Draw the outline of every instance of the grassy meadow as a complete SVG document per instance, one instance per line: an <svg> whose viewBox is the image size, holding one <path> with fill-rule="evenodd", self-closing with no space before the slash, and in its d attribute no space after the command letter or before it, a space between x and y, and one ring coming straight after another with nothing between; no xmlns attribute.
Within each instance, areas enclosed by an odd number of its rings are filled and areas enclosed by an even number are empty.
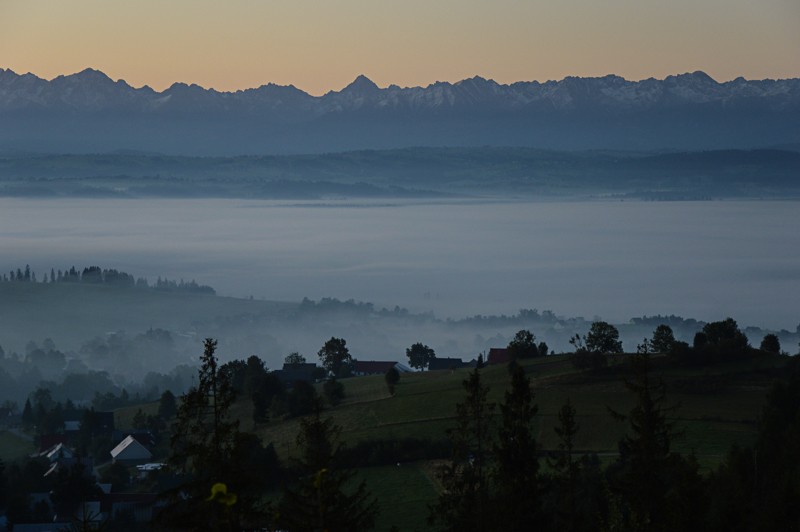
<svg viewBox="0 0 800 532"><path fill-rule="evenodd" d="M16 460L24 458L38 450L32 441L25 438L8 430L2 430L0 433L0 460L7 463Z"/></svg>
<svg viewBox="0 0 800 532"><path fill-rule="evenodd" d="M703 466L715 466L732 443L750 444L755 436L758 416L772 381L786 359L779 357L765 357L748 361L740 361L699 368L673 368L657 362L654 372L667 385L667 402L677 406L670 416L680 437L675 441L675 448L684 453L694 452ZM394 396L390 395L382 375L341 379L347 396L341 404L326 411L342 429L344 443L408 437L436 440L445 438L447 429L452 426L456 403L464 397L462 382L471 370L463 368L451 371L438 371L402 374ZM557 423L558 411L568 398L576 409L580 426L576 444L581 451L616 453L618 440L626 433L626 424L612 419L609 409L625 414L633 405L633 397L623 383L627 367L623 356L615 358L607 371L592 375L574 371L567 355L526 361L522 364L531 380L538 409L535 424L536 437L543 451L556 448L557 442L553 429ZM290 455L299 426L299 420L274 421L257 427L246 416L247 404L236 407L241 409L242 428L256 432L266 442L274 442L282 459ZM489 402L500 402L510 381L506 365L486 367L482 372L482 380L489 388Z"/></svg>
<svg viewBox="0 0 800 532"><path fill-rule="evenodd" d="M787 361L786 357L765 355L758 358L694 368L672 367L664 357L654 357L652 374L666 383L668 404L676 407L668 416L678 434L672 448L681 453L694 453L704 473L716 467L732 445L750 445L755 441L760 413L770 387ZM466 396L462 384L471 369L449 370L402 374L394 396L390 395L382 375L341 379L347 395L340 405L326 408L322 416L331 416L341 428L342 443L351 445L360 441L411 438L442 440L454 422L455 405ZM535 436L543 452L557 448L556 426L558 411L568 398L576 409L579 428L576 441L578 451L598 453L605 464L615 460L618 441L626 434L627 424L613 419L608 409L627 414L635 400L624 384L628 372L627 355L612 356L608 369L596 374L580 373L572 367L569 354L522 361L534 389L538 413L534 421ZM436 460L360 468L358 474L378 500L381 510L376 529L426 530L427 507L437 496ZM257 425L252 422L252 407L248 399L234 404L233 415L239 419L242 430L256 432L265 443L273 443L281 461L293 456L300 419L275 420ZM482 380L489 388L489 402L500 403L511 380L506 365L488 366L481 373ZM116 412L117 425L129 426L138 407L129 407ZM157 402L140 406L146 413L156 413Z"/></svg>
<svg viewBox="0 0 800 532"><path fill-rule="evenodd" d="M681 453L695 455L703 471L707 472L718 465L732 445L751 445L755 440L759 415L773 381L786 362L786 357L765 356L756 359L719 364L698 368L672 368L666 359L655 359L653 374L667 385L667 403L676 407L669 415L677 434L672 448ZM342 379L347 397L341 404L324 412L342 427L341 437L346 445L361 441L411 437L434 440L446 439L446 432L453 424L456 403L464 398L462 382L471 370L464 369L402 374L394 396L390 395L382 375ZM626 414L635 403L624 382L628 367L625 355L614 357L608 369L598 374L584 374L573 369L568 355L524 361L522 365L531 379L538 411L533 428L542 451L556 449L558 441L554 429L559 408L569 399L576 409L579 426L576 442L578 451L597 452L605 463L615 459L618 441L626 434L627 424L613 419L608 409ZM393 524L401 530L424 530L428 504L434 500L437 492L436 463L432 461L359 469L360 474L382 506L378 529L387 531ZM285 460L292 456L300 420L291 419L254 426L249 416L249 405L239 404L237 410L245 430L253 430L266 442L274 443L280 458ZM486 367L482 372L482 381L490 387L489 402L501 402L510 379L506 365Z"/></svg>

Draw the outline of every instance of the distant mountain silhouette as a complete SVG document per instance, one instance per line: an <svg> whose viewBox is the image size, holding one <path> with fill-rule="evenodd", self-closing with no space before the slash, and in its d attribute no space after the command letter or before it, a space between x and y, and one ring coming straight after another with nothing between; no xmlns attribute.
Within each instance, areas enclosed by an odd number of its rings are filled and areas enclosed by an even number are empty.
<svg viewBox="0 0 800 532"><path fill-rule="evenodd" d="M362 74L344 88L316 98L292 86L267 85L247 90L222 92L177 82L161 93L148 87L136 88L91 69L48 81L29 74L20 75L0 68L0 150L77 153L129 150L194 155L309 153L416 146L527 146L551 149L618 149L629 150L750 148L800 143L800 79L774 80L746 80L742 78L719 84L703 71L635 82L611 75L597 78L568 77L560 81L501 84L477 76L454 83L438 82L425 87L379 87Z"/></svg>

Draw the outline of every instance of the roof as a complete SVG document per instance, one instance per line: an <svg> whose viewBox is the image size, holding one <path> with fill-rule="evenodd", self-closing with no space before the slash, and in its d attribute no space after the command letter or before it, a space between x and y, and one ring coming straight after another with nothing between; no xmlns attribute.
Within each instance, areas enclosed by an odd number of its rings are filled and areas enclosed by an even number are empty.
<svg viewBox="0 0 800 532"><path fill-rule="evenodd" d="M129 435L110 451L110 453L113 459L140 459L144 458L148 459L152 457L152 453L132 436Z"/></svg>
<svg viewBox="0 0 800 532"><path fill-rule="evenodd" d="M511 358L507 348L490 348L487 359L487 363L490 365L497 364L502 364L510 362Z"/></svg>
<svg viewBox="0 0 800 532"><path fill-rule="evenodd" d="M52 465L44 475L46 477L57 473L62 470L72 471L77 466L81 466L84 477L91 478L94 476L94 460L90 457L64 457L51 462Z"/></svg>
<svg viewBox="0 0 800 532"><path fill-rule="evenodd" d="M283 371L291 370L295 370L312 371L317 367L315 363L284 363L283 367Z"/></svg>
<svg viewBox="0 0 800 532"><path fill-rule="evenodd" d="M287 384L291 384L297 381L314 382L314 374L317 369L316 364L310 363L302 363L300 364L284 364L283 369L272 372L283 382Z"/></svg>
<svg viewBox="0 0 800 532"><path fill-rule="evenodd" d="M442 358L436 357L430 361L428 368L430 370L446 370L456 368L464 367L465 365L462 359L458 358Z"/></svg>
<svg viewBox="0 0 800 532"><path fill-rule="evenodd" d="M47 458L51 462L53 462L61 459L65 459L73 458L74 454L72 450L64 445L63 443L58 443L47 449L39 453L38 456Z"/></svg>
<svg viewBox="0 0 800 532"><path fill-rule="evenodd" d="M415 372L411 368L403 364L398 362L399 363L396 363L394 367L400 372L402 373L406 373Z"/></svg>
<svg viewBox="0 0 800 532"><path fill-rule="evenodd" d="M367 375L376 374L384 374L392 368L393 368L397 365L397 361L357 361L359 360L353 362L352 367L353 374L363 374Z"/></svg>

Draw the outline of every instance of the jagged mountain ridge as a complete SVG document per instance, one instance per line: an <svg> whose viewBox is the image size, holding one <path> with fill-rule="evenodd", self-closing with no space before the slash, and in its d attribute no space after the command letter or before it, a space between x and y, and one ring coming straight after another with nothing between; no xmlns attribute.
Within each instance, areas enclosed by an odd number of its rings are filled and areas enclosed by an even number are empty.
<svg viewBox="0 0 800 532"><path fill-rule="evenodd" d="M687 149L731 147L747 148L800 141L800 79L770 80L737 79L719 84L703 71L633 82L614 75L595 78L568 77L560 81L500 83L477 76L454 83L437 82L425 87L379 87L363 75L341 90L314 97L295 87L271 84L227 93L179 82L160 92L147 87L134 88L123 80L115 81L93 68L49 80L0 68L0 147L23 150L77 152L135 149L191 154L295 153L425 145L514 145L564 149Z"/></svg>
<svg viewBox="0 0 800 532"><path fill-rule="evenodd" d="M362 74L340 91L331 91L317 98L293 86L266 84L257 88L227 92L206 89L194 84L176 83L160 93L147 86L136 89L123 80L114 81L99 70L87 69L75 74L57 77L49 81L30 74L19 75L10 70L0 69L0 112L22 109L68 109L79 111L134 109L143 112L155 112L161 109L201 107L231 112L264 110L291 107L320 113L358 109L363 107L412 109L488 105L500 108L521 108L538 105L556 109L577 109L588 104L618 108L642 109L658 105L705 104L713 102L723 105L732 105L757 98L770 108L785 109L800 105L800 79L766 80L746 80L742 78L720 83L701 71L667 77L663 80L629 81L614 75L596 78L568 77L560 81L520 82L505 85L477 76L454 83L437 82L425 87L401 88L395 84L382 89Z"/></svg>

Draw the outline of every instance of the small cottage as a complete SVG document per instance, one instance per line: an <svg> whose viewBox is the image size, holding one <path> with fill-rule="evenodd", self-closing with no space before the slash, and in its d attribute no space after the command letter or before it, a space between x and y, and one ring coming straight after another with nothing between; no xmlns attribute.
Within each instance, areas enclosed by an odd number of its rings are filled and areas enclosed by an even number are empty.
<svg viewBox="0 0 800 532"><path fill-rule="evenodd" d="M152 454L149 450L132 436L129 435L110 451L114 463L120 463L130 465L145 463L151 460Z"/></svg>

